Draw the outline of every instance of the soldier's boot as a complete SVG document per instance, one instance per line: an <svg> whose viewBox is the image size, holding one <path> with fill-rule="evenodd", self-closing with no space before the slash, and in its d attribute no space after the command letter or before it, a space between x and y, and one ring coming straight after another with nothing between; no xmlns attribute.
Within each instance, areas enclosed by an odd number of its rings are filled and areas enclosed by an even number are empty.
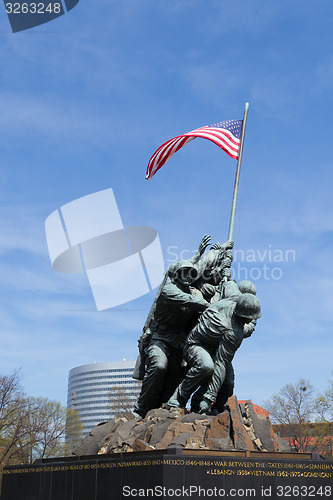
<svg viewBox="0 0 333 500"><path fill-rule="evenodd" d="M167 405L168 408L176 407L177 408L185 408L187 401L187 399L183 397L180 393L179 389L177 388L173 395L171 396L166 405Z"/></svg>

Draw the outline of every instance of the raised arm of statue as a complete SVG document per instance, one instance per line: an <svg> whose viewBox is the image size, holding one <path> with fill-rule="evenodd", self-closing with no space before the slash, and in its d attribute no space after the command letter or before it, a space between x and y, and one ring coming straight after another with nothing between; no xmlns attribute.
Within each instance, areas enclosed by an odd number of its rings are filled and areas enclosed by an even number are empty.
<svg viewBox="0 0 333 500"><path fill-rule="evenodd" d="M233 241L228 241L222 245L219 243L214 244L205 255L202 256L195 265L198 272L198 278L203 277L205 281L209 281L210 277L214 271L214 270L218 270L226 256L226 252L233 247ZM231 265L232 260L231 258L230 265Z"/></svg>
<svg viewBox="0 0 333 500"><path fill-rule="evenodd" d="M208 245L209 245L211 241L211 237L212 236L205 234L201 240L197 253L191 258L188 260L194 264L196 264L205 251Z"/></svg>
<svg viewBox="0 0 333 500"><path fill-rule="evenodd" d="M207 301L189 293L184 292L175 285L171 283L165 285L161 292L161 296L166 303L175 304L182 306L186 306L191 309L197 311L202 312L210 305Z"/></svg>
<svg viewBox="0 0 333 500"><path fill-rule="evenodd" d="M233 248L234 244L234 242L230 240L230 241L225 242L224 244L219 244L221 243L217 242L216 243L212 245L211 249L218 250L230 250Z"/></svg>

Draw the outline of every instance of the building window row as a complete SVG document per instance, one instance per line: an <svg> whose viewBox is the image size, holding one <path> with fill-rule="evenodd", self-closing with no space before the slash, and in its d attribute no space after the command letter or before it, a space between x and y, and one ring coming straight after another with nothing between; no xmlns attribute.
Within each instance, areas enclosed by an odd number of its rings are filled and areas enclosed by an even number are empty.
<svg viewBox="0 0 333 500"><path fill-rule="evenodd" d="M85 404L78 404L74 405L77 410L81 411L81 408L90 412L91 411L96 410L101 411L101 410L105 411L107 402L106 404L96 405L92 405L91 404L92 408Z"/></svg>
<svg viewBox="0 0 333 500"><path fill-rule="evenodd" d="M88 413L80 413L80 417L84 418L85 417L95 417L93 416L104 419L105 418L111 418L111 413L109 413L101 411L102 412Z"/></svg>
<svg viewBox="0 0 333 500"><path fill-rule="evenodd" d="M69 379L71 380L72 379L92 374L105 373L125 372L129 373L133 373L133 368L122 368L116 369L115 367L115 369L95 370L89 371L85 371L81 373L70 375Z"/></svg>
<svg viewBox="0 0 333 500"><path fill-rule="evenodd" d="M121 374L119 375L114 375L110 376L104 375L92 377L93 376L87 377L83 377L77 380L74 380L70 379L69 382L68 386L70 387L77 384L77 383L81 383L85 381L90 381L103 379L108 380L116 379L121 378L129 379L131 378L129 375L125 374Z"/></svg>
<svg viewBox="0 0 333 500"><path fill-rule="evenodd" d="M68 394L67 401L78 399L81 400L86 399L87 401L93 398L101 399L102 398L110 398L110 389L102 390L104 389L99 389L98 392L98 393L89 389L85 390L81 390ZM127 396L135 396L139 394L141 390L133 390L133 388L126 388L121 388L123 394Z"/></svg>
<svg viewBox="0 0 333 500"><path fill-rule="evenodd" d="M90 406L88 405L95 404L106 403L110 402L110 398L107 397L107 394L104 394L100 396L95 395L92 397L96 398L94 400L88 399L84 396L80 396L76 397L75 396L68 398L67 403L68 401L68 405L70 404L75 405L80 404ZM126 391L125 395L127 399L131 400L136 401L137 398L139 393L127 393Z"/></svg>
<svg viewBox="0 0 333 500"><path fill-rule="evenodd" d="M96 421L96 419L82 419L82 423L88 428L89 426L89 431L95 426L99 423L100 423L100 421ZM108 416L110 417L104 419L103 421L108 421L112 419L112 415Z"/></svg>
<svg viewBox="0 0 333 500"><path fill-rule="evenodd" d="M102 399L100 400L90 400L88 401L74 400L72 404L76 407L80 406L84 406L86 407L98 404L108 403L111 401L108 399Z"/></svg>
<svg viewBox="0 0 333 500"><path fill-rule="evenodd" d="M133 386L138 386L138 382L134 380L133 381L127 380L118 380L115 382L111 382L113 381L107 382L108 381L103 382L89 383L78 383L71 389L75 390L77 388L84 387L105 386L114 387L112 386L124 385Z"/></svg>
<svg viewBox="0 0 333 500"><path fill-rule="evenodd" d="M103 404L113 404L113 400L108 399L104 399L87 401L82 401L78 399L79 400L72 400L72 405L76 407L84 406L86 407ZM137 395L136 395L132 397L127 397L127 399L131 402L135 402L137 398Z"/></svg>
<svg viewBox="0 0 333 500"><path fill-rule="evenodd" d="M77 392L72 395L68 396L68 401L72 400L75 401L84 401L88 403L93 400L90 398L94 398L94 400L110 399L110 391L107 392L99 394L94 394L86 396L87 395L82 395L76 396ZM132 391L124 389L122 390L123 394L127 397L137 397L140 392L141 391Z"/></svg>

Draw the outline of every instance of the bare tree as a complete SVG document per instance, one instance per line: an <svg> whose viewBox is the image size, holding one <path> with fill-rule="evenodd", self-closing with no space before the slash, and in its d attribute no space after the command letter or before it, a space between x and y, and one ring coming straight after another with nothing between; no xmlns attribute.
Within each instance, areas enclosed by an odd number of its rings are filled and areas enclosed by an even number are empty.
<svg viewBox="0 0 333 500"><path fill-rule="evenodd" d="M28 416L26 410L24 395L20 382L20 378L18 372L14 372L13 375L0 377L0 464L3 465L10 462L12 457L16 454L19 442L26 432L25 422Z"/></svg>
<svg viewBox="0 0 333 500"><path fill-rule="evenodd" d="M28 417L26 420L26 432L19 443L19 451L20 461L26 463L31 463L37 458L44 458L64 456L68 455L76 442L80 441L83 437L82 432L83 426L80 420L77 410L68 409L61 406L60 402L51 401L46 398L33 398L31 397L26 399L26 405L28 412Z"/></svg>
<svg viewBox="0 0 333 500"><path fill-rule="evenodd" d="M110 390L108 394L109 403L107 404L107 408L110 412L111 415L115 415L120 413L131 412L133 408L133 402L130 397L128 393L122 387L118 386L113 386ZM141 381L136 381L137 386L141 388Z"/></svg>
<svg viewBox="0 0 333 500"><path fill-rule="evenodd" d="M130 412L132 408L132 404L130 399L125 390L118 386L113 386L110 390L108 394L109 404L108 402L107 407L111 414L114 415L126 412Z"/></svg>
<svg viewBox="0 0 333 500"><path fill-rule="evenodd" d="M333 381L329 381L329 388L322 394L318 397L317 401L319 414L321 417L322 421L330 423L332 423L333 419Z"/></svg>
<svg viewBox="0 0 333 500"><path fill-rule="evenodd" d="M318 423L317 425L320 437L320 442L323 455L327 458L332 458L333 454L333 381L329 381L329 386L327 390L322 394L320 394L316 402L317 403L318 419Z"/></svg>
<svg viewBox="0 0 333 500"><path fill-rule="evenodd" d="M60 403L43 398L27 397L22 390L19 374L16 372L9 376L0 376L0 465L19 463L31 463L37 458L63 456L69 454L75 442L81 439L83 426L81 422L77 411L64 408Z"/></svg>
<svg viewBox="0 0 333 500"><path fill-rule="evenodd" d="M313 426L308 425L315 420L316 410L316 401L314 388L308 380L301 379L295 384L287 384L281 388L278 394L273 395L270 400L264 402L265 406L268 410L273 423L280 424L280 430L282 437L286 438L296 451L306 452L311 447L311 451L314 451Z"/></svg>

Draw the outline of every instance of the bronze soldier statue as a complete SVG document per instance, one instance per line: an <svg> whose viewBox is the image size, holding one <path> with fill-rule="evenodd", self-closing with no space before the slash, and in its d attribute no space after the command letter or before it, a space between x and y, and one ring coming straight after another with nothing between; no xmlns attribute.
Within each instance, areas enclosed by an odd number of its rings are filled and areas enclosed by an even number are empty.
<svg viewBox="0 0 333 500"><path fill-rule="evenodd" d="M231 362L236 351L240 346L243 339L248 333L244 331L245 325L261 317L260 304L256 296L248 293L240 294L223 299L209 306L199 319L198 323L192 330L187 339L184 350L185 358L189 368L185 377L168 402L168 406L184 407L193 392L200 386L206 386L202 401L199 406L199 413L206 413L210 411L212 404L216 401L218 394L222 387L226 376L228 366Z"/></svg>
<svg viewBox="0 0 333 500"><path fill-rule="evenodd" d="M143 417L151 408L157 408L170 397L182 378L182 373L183 347L190 328L190 321L195 312L200 313L208 307L209 303L204 299L191 294L190 285L197 277L197 270L191 260L183 260L171 266L168 273L171 280L163 286L157 298L149 325L141 338L141 354L144 358L146 367L140 395L134 407L135 413ZM209 243L210 237L205 235L202 240L197 254L192 260L198 260Z"/></svg>

